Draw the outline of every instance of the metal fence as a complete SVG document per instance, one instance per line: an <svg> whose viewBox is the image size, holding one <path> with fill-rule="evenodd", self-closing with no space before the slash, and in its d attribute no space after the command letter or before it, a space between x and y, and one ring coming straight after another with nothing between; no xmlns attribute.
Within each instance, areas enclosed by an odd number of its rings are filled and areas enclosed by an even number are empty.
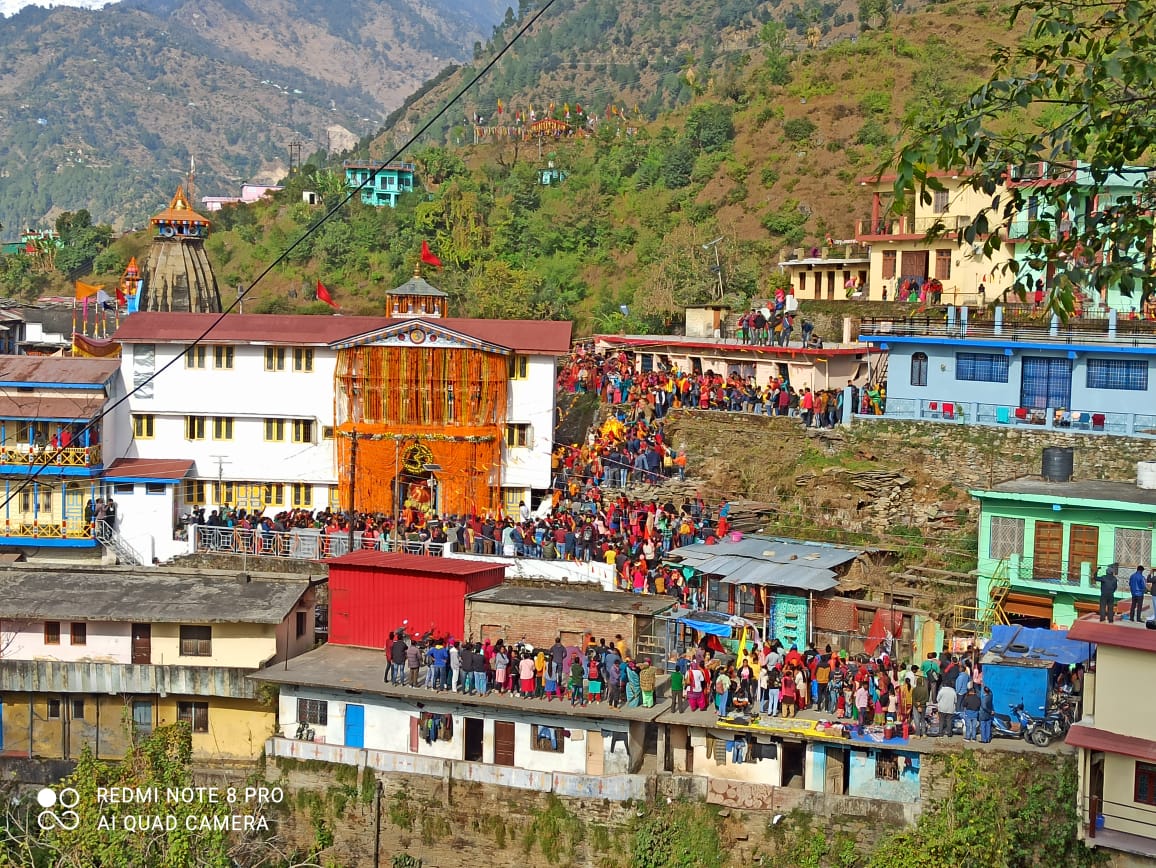
<svg viewBox="0 0 1156 868"><path fill-rule="evenodd" d="M303 528L281 531L198 525L190 529L193 537L195 552L233 554L313 560L319 560L342 556L351 552L349 532L327 533L319 529ZM449 543L424 542L419 539L398 540L374 535L367 537L360 531L353 534L352 550L373 550L437 556L443 556Z"/></svg>

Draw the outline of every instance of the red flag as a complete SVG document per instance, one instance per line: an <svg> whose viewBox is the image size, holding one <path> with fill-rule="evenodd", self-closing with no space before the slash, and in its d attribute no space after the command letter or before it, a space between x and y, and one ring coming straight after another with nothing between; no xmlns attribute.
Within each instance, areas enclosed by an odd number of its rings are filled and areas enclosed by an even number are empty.
<svg viewBox="0 0 1156 868"><path fill-rule="evenodd" d="M339 306L334 300L329 292L319 279L316 285L316 295L318 300L323 302L335 309L339 309Z"/></svg>
<svg viewBox="0 0 1156 868"><path fill-rule="evenodd" d="M427 241L423 240L420 257L422 262L437 267L441 267L442 265L440 259L433 254L430 249Z"/></svg>
<svg viewBox="0 0 1156 868"><path fill-rule="evenodd" d="M127 306L127 297L121 287L117 285L116 292L116 301L118 306Z"/></svg>

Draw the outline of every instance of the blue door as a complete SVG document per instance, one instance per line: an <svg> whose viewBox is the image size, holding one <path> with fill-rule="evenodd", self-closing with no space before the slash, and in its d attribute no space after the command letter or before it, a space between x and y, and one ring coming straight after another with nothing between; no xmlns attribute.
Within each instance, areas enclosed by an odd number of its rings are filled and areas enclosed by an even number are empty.
<svg viewBox="0 0 1156 868"><path fill-rule="evenodd" d="M344 741L346 747L364 748L364 705L346 704L345 708Z"/></svg>

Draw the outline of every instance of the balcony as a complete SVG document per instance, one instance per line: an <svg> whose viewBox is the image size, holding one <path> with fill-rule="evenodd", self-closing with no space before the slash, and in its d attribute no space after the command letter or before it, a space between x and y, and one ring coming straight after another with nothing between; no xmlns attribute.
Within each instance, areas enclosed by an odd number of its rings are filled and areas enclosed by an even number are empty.
<svg viewBox="0 0 1156 868"><path fill-rule="evenodd" d="M1054 430L1072 434L1128 436L1145 439L1156 439L1156 414L1097 412L1053 408L1035 409L985 403L887 397L884 415L880 417L863 415L855 417L863 422L878 418L911 421L921 421L951 424L972 424L1005 427L1031 426L1033 430Z"/></svg>
<svg viewBox="0 0 1156 868"><path fill-rule="evenodd" d="M37 693L158 694L209 696L243 699L257 699L257 683L246 676L257 670L235 667L204 667L94 662L72 662L4 659L0 663L0 673L7 691Z"/></svg>
<svg viewBox="0 0 1156 868"><path fill-rule="evenodd" d="M85 475L102 467L102 452L100 444L84 447L69 447L53 449L50 445L41 447L23 442L8 441L0 444L0 473L26 473L29 468L45 467L41 474L60 475Z"/></svg>
<svg viewBox="0 0 1156 868"><path fill-rule="evenodd" d="M1028 305L1005 305L990 310L967 310L966 320L961 309L947 308L934 315L896 318L888 317L865 317L860 320L859 339L921 336L941 338L988 340L996 339L1007 345L1040 343L1108 345L1146 347L1156 343L1156 323L1145 320L1121 317L1111 310L1103 314L1094 311L1061 324L1057 317L1043 318L1038 309Z"/></svg>
<svg viewBox="0 0 1156 868"><path fill-rule="evenodd" d="M930 216L916 217L905 215L894 217L881 217L873 221L869 218L857 220L856 241L866 241L896 239L914 240L921 239L934 230L944 238L951 238L971 225L972 217L963 215L939 214Z"/></svg>

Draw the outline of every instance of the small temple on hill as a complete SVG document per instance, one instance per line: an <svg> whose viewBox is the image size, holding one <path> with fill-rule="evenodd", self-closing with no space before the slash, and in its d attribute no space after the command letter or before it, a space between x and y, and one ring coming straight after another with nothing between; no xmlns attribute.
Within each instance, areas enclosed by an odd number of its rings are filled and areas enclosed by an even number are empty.
<svg viewBox="0 0 1156 868"><path fill-rule="evenodd" d="M151 218L153 237L147 256L146 274L139 309L143 311L214 313L222 310L218 285L203 244L210 231L210 220L191 209L183 186L179 186L167 209Z"/></svg>

